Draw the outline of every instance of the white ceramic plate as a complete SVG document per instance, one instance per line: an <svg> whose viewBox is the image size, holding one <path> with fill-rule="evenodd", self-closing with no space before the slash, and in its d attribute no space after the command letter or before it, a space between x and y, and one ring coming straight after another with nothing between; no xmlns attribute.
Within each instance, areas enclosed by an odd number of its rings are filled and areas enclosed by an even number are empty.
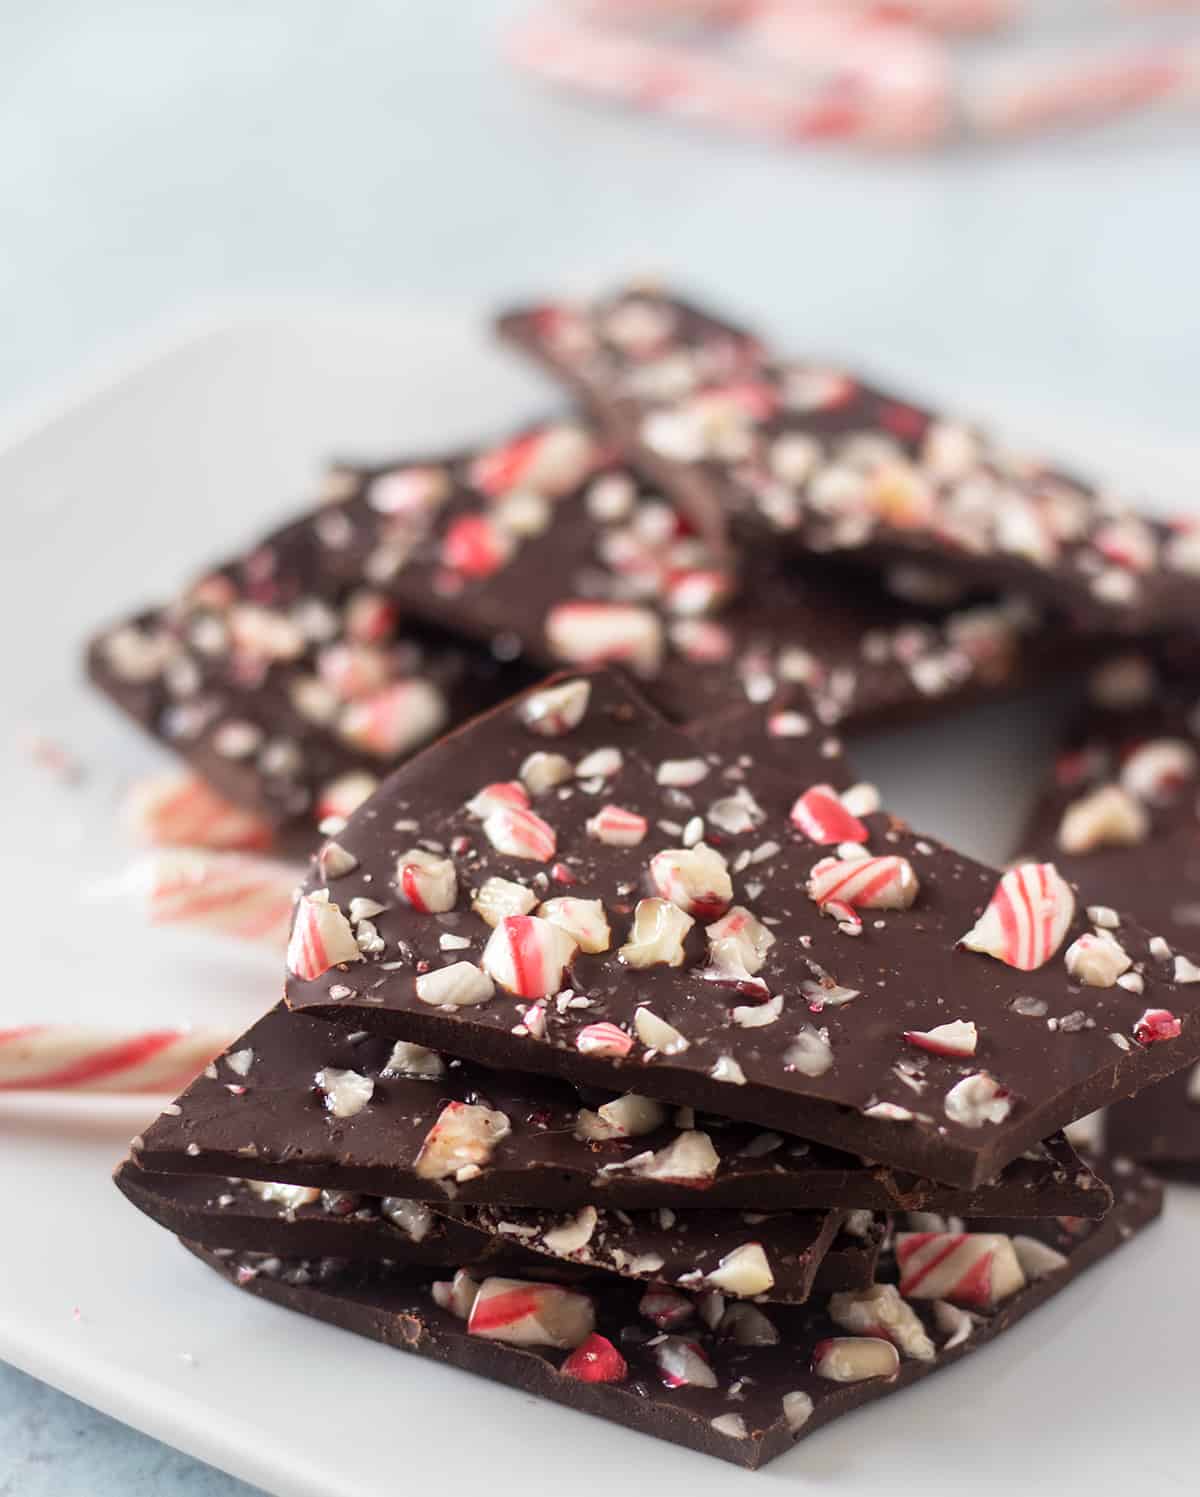
<svg viewBox="0 0 1200 1497"><path fill-rule="evenodd" d="M585 1478L594 1492L689 1490L706 1497L739 1482L797 1481L847 1497L952 1497L985 1492L1192 1492L1200 1455L1194 1400L1200 1315L1193 1286L1200 1227L1200 1193L1174 1192L1169 1219L977 1358L819 1435L757 1477L332 1330L232 1292L117 1197L108 1172L153 1109L151 1103L0 1101L0 1356L164 1440L281 1495L372 1497L404 1488L526 1497L534 1484L558 1492ZM281 977L276 955L143 927L134 913L89 893L130 857L113 813L121 786L160 757L82 684L78 662L83 637L103 619L157 598L294 507L322 454L389 451L469 437L549 403L548 391L489 348L466 314L448 309L274 307L212 327L74 401L0 451L6 539L0 557L0 644L10 725L0 745L6 812L0 890L5 968L0 1024L46 1017L149 1025L181 1020L242 1026L273 1000ZM1006 855L1061 707L1047 696L864 746L858 757L898 811L986 857ZM1200 451L1164 452L1106 418L1090 426L1064 409L1025 411L1012 393L971 390L973 405L1008 415L1016 430L1182 503L1185 477L1200 470ZM70 787L36 764L29 745L41 733L79 757L87 778ZM888 359L896 375L906 371L901 349Z"/></svg>

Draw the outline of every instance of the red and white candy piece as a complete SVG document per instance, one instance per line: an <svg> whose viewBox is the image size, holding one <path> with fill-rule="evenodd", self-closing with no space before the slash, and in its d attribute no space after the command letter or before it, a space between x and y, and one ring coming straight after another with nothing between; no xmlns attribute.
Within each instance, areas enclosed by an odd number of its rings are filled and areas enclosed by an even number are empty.
<svg viewBox="0 0 1200 1497"><path fill-rule="evenodd" d="M642 1296L638 1305L639 1314L653 1323L661 1330L669 1330L684 1324L695 1316L697 1307L689 1297L674 1290L652 1286Z"/></svg>
<svg viewBox="0 0 1200 1497"><path fill-rule="evenodd" d="M467 961L461 961L418 975L415 984L417 997L422 1002L433 1006L454 1008L479 1005L490 1000L494 994L493 980L476 965Z"/></svg>
<svg viewBox="0 0 1200 1497"><path fill-rule="evenodd" d="M286 959L288 970L303 981L312 981L336 965L363 960L350 923L337 904L330 901L327 890L320 890L302 895L297 905Z"/></svg>
<svg viewBox="0 0 1200 1497"><path fill-rule="evenodd" d="M447 706L441 691L430 682L420 678L411 678L391 685L346 707L339 721L339 732L347 742L367 753L385 759L409 752L430 739L444 726L447 716Z"/></svg>
<svg viewBox="0 0 1200 1497"><path fill-rule="evenodd" d="M639 1176L661 1182L699 1189L705 1188L715 1179L720 1167L720 1158L708 1134L695 1130L681 1132L672 1143L657 1151L644 1154L626 1164Z"/></svg>
<svg viewBox="0 0 1200 1497"><path fill-rule="evenodd" d="M505 1113L480 1105L453 1101L446 1104L426 1136L414 1162L414 1171L421 1179L438 1180L455 1176L463 1169L476 1171L487 1165L496 1146L511 1133L511 1125Z"/></svg>
<svg viewBox="0 0 1200 1497"><path fill-rule="evenodd" d="M1058 846L1066 853L1075 855L1086 853L1103 846L1138 844L1144 840L1149 830L1149 819L1143 806L1129 791L1118 785L1104 785L1073 801L1064 812L1057 831Z"/></svg>
<svg viewBox="0 0 1200 1497"><path fill-rule="evenodd" d="M564 1361L559 1369L561 1375L585 1382L621 1382L628 1376L628 1369L626 1361L610 1340L593 1332Z"/></svg>
<svg viewBox="0 0 1200 1497"><path fill-rule="evenodd" d="M833 845L843 843L866 843L870 834L865 824L849 811L831 785L819 784L809 788L799 797L791 808L790 821L808 839L820 845Z"/></svg>
<svg viewBox="0 0 1200 1497"><path fill-rule="evenodd" d="M494 498L518 489L532 491L553 497L564 494L582 482L599 455L598 445L586 431L577 426L558 424L535 429L479 456L471 464L468 477L473 486Z"/></svg>
<svg viewBox="0 0 1200 1497"><path fill-rule="evenodd" d="M1124 789L1142 801L1154 805L1169 804L1178 794L1186 782L1197 773L1198 761L1195 749L1183 739L1162 738L1143 744L1126 759L1121 770L1121 783Z"/></svg>
<svg viewBox="0 0 1200 1497"><path fill-rule="evenodd" d="M716 1388L718 1382L706 1355L697 1343L678 1336L669 1335L651 1345L651 1352L659 1369L664 1385L671 1388L689 1386Z"/></svg>
<svg viewBox="0 0 1200 1497"><path fill-rule="evenodd" d="M369 1077L352 1070L326 1067L316 1073L314 1080L317 1087L324 1095L326 1109L331 1115L340 1119L347 1119L357 1115L366 1107L373 1095L374 1083Z"/></svg>
<svg viewBox="0 0 1200 1497"><path fill-rule="evenodd" d="M577 942L564 930L550 921L536 916L508 916L497 924L484 949L482 963L485 970L502 988L518 997L534 999L550 996L562 988L565 975L578 950Z"/></svg>
<svg viewBox="0 0 1200 1497"><path fill-rule="evenodd" d="M776 939L773 933L748 910L740 906L734 906L718 921L707 927L710 970L734 982L753 977L763 966Z"/></svg>
<svg viewBox="0 0 1200 1497"><path fill-rule="evenodd" d="M513 556L514 544L511 535L487 515L459 515L448 527L441 544L441 561L445 567L466 577L479 579L487 577L502 569Z"/></svg>
<svg viewBox="0 0 1200 1497"><path fill-rule="evenodd" d="M125 802L125 818L135 837L141 842L171 846L187 846L219 850L262 851L270 846L275 836L268 820L228 801L195 774L174 771L145 778L134 786Z"/></svg>
<svg viewBox="0 0 1200 1497"><path fill-rule="evenodd" d="M648 820L640 815L609 803L586 822L587 835L606 845L629 847L638 845L645 837L648 830Z"/></svg>
<svg viewBox="0 0 1200 1497"><path fill-rule="evenodd" d="M1013 1102L1009 1090L985 1072L978 1072L963 1078L948 1091L944 1100L944 1112L953 1121L966 1127L979 1127L986 1123L998 1124L1004 1121L1012 1110Z"/></svg>
<svg viewBox="0 0 1200 1497"><path fill-rule="evenodd" d="M859 1382L877 1378L891 1379L899 1372L900 1358L895 1346L889 1341L873 1336L862 1337L834 1337L821 1340L814 1348L812 1358L812 1370L818 1377L841 1383Z"/></svg>
<svg viewBox="0 0 1200 1497"><path fill-rule="evenodd" d="M629 1093L602 1105L595 1111L584 1108L577 1115L575 1131L576 1136L586 1141L602 1141L614 1138L639 1136L653 1132L666 1121L666 1109L658 1100Z"/></svg>
<svg viewBox="0 0 1200 1497"><path fill-rule="evenodd" d="M382 650L369 646L340 642L325 647L321 652L318 661L318 674L339 700L349 701L365 697L386 685L390 673L388 659Z"/></svg>
<svg viewBox="0 0 1200 1497"><path fill-rule="evenodd" d="M536 750L522 762L519 772L522 782L531 796L540 796L574 778L575 770L571 761L562 755Z"/></svg>
<svg viewBox="0 0 1200 1497"><path fill-rule="evenodd" d="M713 848L701 843L694 847L663 850L651 859L649 872L652 885L659 895L690 915L703 919L715 920L729 908L733 897L733 888L725 858Z"/></svg>
<svg viewBox="0 0 1200 1497"><path fill-rule="evenodd" d="M484 820L496 810L507 808L527 809L530 805L530 796L525 786L518 780L487 784L466 803L467 812L476 819Z"/></svg>
<svg viewBox="0 0 1200 1497"><path fill-rule="evenodd" d="M543 902L538 910L539 915L567 932L575 941L582 951L593 954L608 950L611 944L611 933L602 900L561 897Z"/></svg>
<svg viewBox="0 0 1200 1497"><path fill-rule="evenodd" d="M557 841L554 829L544 820L531 810L512 805L505 805L493 810L483 822L483 832L493 847L506 856L533 861L546 862L553 858L557 849Z"/></svg>
<svg viewBox="0 0 1200 1497"><path fill-rule="evenodd" d="M926 1031L904 1031L904 1038L910 1044L934 1054L950 1057L973 1056L976 1051L978 1036L975 1024L970 1021L955 1020L935 1027Z"/></svg>
<svg viewBox="0 0 1200 1497"><path fill-rule="evenodd" d="M457 874L452 860L415 846L399 856L396 867L395 886L409 905L418 913L443 913L453 909L457 900Z"/></svg>
<svg viewBox="0 0 1200 1497"><path fill-rule="evenodd" d="M1058 951L1075 912L1075 895L1052 864L1026 863L1003 874L989 904L973 928L959 942L969 950L987 954L1019 970L1028 971L1041 967Z"/></svg>
<svg viewBox="0 0 1200 1497"><path fill-rule="evenodd" d="M557 658L573 665L625 664L641 676L653 676L659 668L663 651L663 626L660 618L653 610L635 604L579 601L558 604L547 613L544 628L547 644Z"/></svg>
<svg viewBox="0 0 1200 1497"><path fill-rule="evenodd" d="M684 939L694 923L693 919L676 904L664 899L650 898L638 902L627 942L618 951L619 958L625 965L640 969L656 965L681 966L684 960Z"/></svg>
<svg viewBox="0 0 1200 1497"><path fill-rule="evenodd" d="M906 909L912 906L919 891L919 882L910 862L898 855L842 859L830 857L819 861L810 872L807 888L810 899L841 920L842 915L837 906L845 906L851 909Z"/></svg>
<svg viewBox="0 0 1200 1497"><path fill-rule="evenodd" d="M903 1355L921 1361L932 1361L935 1356L935 1348L922 1322L893 1284L877 1284L865 1290L836 1292L829 1298L829 1317L839 1326L858 1335L880 1337L894 1344Z"/></svg>
<svg viewBox="0 0 1200 1497"><path fill-rule="evenodd" d="M1134 1037L1139 1043L1146 1045L1176 1038L1182 1031L1182 1023L1173 1013L1164 1009L1147 1009L1134 1026Z"/></svg>
<svg viewBox="0 0 1200 1497"><path fill-rule="evenodd" d="M1132 959L1109 931L1102 931L1096 934L1086 933L1077 938L1065 951L1064 960L1068 974L1074 980L1088 986L1099 987L1112 987L1120 976L1132 966Z"/></svg>
<svg viewBox="0 0 1200 1497"><path fill-rule="evenodd" d="M209 1029L128 1031L80 1025L42 1025L0 1029L0 1091L47 1090L74 1090L135 1093L180 1091L228 1045L229 1036Z"/></svg>
<svg viewBox="0 0 1200 1497"><path fill-rule="evenodd" d="M576 1049L583 1055L602 1058L622 1058L632 1050L634 1042L632 1037L616 1025L608 1022L600 1022L585 1026L576 1036Z"/></svg>
<svg viewBox="0 0 1200 1497"><path fill-rule="evenodd" d="M589 1296L552 1284L494 1277L483 1280L475 1297L467 1323L468 1334L513 1345L537 1345L568 1349L580 1348L593 1335L595 1322L594 1308Z"/></svg>
<svg viewBox="0 0 1200 1497"><path fill-rule="evenodd" d="M573 731L585 717L590 697L591 686L588 680L577 679L533 692L524 699L519 710L522 721L529 730L543 737L558 737Z"/></svg>
<svg viewBox="0 0 1200 1497"><path fill-rule="evenodd" d="M323 821L329 818L347 819L377 790L379 782L376 776L366 771L352 771L338 777L324 786L318 798L316 809L318 820Z"/></svg>
<svg viewBox="0 0 1200 1497"><path fill-rule="evenodd" d="M524 884L498 877L491 877L480 886L473 898L471 907L488 925L494 928L503 918L531 913L538 903L536 894Z"/></svg>
<svg viewBox="0 0 1200 1497"><path fill-rule="evenodd" d="M449 494L451 487L449 474L445 468L430 466L414 466L386 472L372 480L368 492L368 502L371 508L385 515L420 516L438 507Z"/></svg>
<svg viewBox="0 0 1200 1497"><path fill-rule="evenodd" d="M668 1055L681 1053L688 1048L690 1043L678 1029L654 1013L645 1006L635 1009L634 1026L638 1038L647 1048Z"/></svg>
<svg viewBox="0 0 1200 1497"><path fill-rule="evenodd" d="M282 942L290 925L298 872L285 865L239 853L209 852L183 848L149 854L110 886L112 893L131 894L142 903L150 923L189 925L248 940Z"/></svg>
<svg viewBox="0 0 1200 1497"><path fill-rule="evenodd" d="M901 1233L895 1237L895 1256L901 1272L900 1295L906 1298L940 1300L987 1311L1025 1286L1026 1278L1008 1235L988 1233Z"/></svg>
<svg viewBox="0 0 1200 1497"><path fill-rule="evenodd" d="M717 1268L707 1274L706 1281L710 1287L739 1298L750 1298L768 1291L775 1283L775 1277L761 1243L749 1242L740 1245L724 1255L719 1261Z"/></svg>

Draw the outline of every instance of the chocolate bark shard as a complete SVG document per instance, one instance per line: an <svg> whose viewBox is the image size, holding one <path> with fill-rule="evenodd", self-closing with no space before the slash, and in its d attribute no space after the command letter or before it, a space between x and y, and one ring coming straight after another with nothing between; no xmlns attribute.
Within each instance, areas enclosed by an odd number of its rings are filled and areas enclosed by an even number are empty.
<svg viewBox="0 0 1200 1497"><path fill-rule="evenodd" d="M1017 460L970 428L829 366L780 362L752 334L658 292L635 286L587 306L544 304L501 317L500 333L568 384L653 479L688 509L704 534L753 545L773 537L801 552L856 554L928 565L953 578L1041 597L1090 627L1135 632L1186 621L1196 613L1200 547L1190 533L1119 507L1109 496L1042 462ZM635 320L658 325L658 337L628 341L623 327Z"/></svg>
<svg viewBox="0 0 1200 1497"><path fill-rule="evenodd" d="M1155 1217L1161 1209L1161 1190L1148 1176L1135 1171L1114 1178L1118 1204L1103 1223L989 1224L1003 1235L953 1245L962 1263L974 1267L973 1287L949 1285L959 1304L907 1295L907 1304L886 1296L874 1305L831 1300L828 1305L747 1307L778 1338L771 1345L758 1319L752 1336L722 1316L713 1330L699 1310L676 1330L665 1333L639 1312L640 1290L616 1281L587 1285L595 1326L592 1338L574 1351L535 1344L512 1344L470 1333L464 1320L435 1303L432 1283L413 1274L360 1284L351 1276L319 1283L320 1265L291 1264L247 1265L240 1285L269 1300L360 1333L750 1468L761 1465L834 1418L936 1371L988 1341L1048 1299ZM209 1265L239 1283L239 1263L184 1243ZM855 1378L859 1348L890 1368L891 1375ZM1011 1265L1008 1276L977 1272L990 1254ZM904 1282L913 1275L892 1265L881 1268L882 1283ZM895 1342L881 1342L867 1325L881 1316ZM993 1303L979 1293L984 1281L1004 1296Z"/></svg>
<svg viewBox="0 0 1200 1497"><path fill-rule="evenodd" d="M1111 1152L1134 1160L1169 1178L1200 1184L1200 1065L1166 1079L1132 1099L1110 1107L1105 1114L1104 1133L1106 1146Z"/></svg>
<svg viewBox="0 0 1200 1497"><path fill-rule="evenodd" d="M592 1137L614 1099L610 1093L581 1094L565 1083L532 1074L500 1073L450 1059L430 1063L406 1054L407 1074L393 1070L393 1041L290 1012L280 1005L233 1043L229 1053L254 1056L244 1073L232 1073L222 1058L140 1136L134 1158L146 1171L260 1179L328 1189L463 1204L502 1201L561 1210L588 1203L620 1208L688 1208L932 1210L961 1215L1104 1215L1111 1195L1059 1134L1013 1162L998 1178L975 1189L960 1189L863 1161L839 1150L719 1117L664 1109L662 1121L646 1133ZM460 1182L421 1177L414 1167L426 1140L449 1102L475 1103L482 1097L511 1123L478 1173ZM372 1081L372 1102L350 1119L333 1120L312 1078L330 1070L352 1071Z"/></svg>
<svg viewBox="0 0 1200 1497"><path fill-rule="evenodd" d="M293 971L286 994L293 1008L502 1066L654 1095L843 1147L898 1168L969 1186L983 1182L1057 1126L1200 1058L1200 988L1177 983L1141 928L1123 922L1121 942L1144 976L1141 995L1120 986L1079 988L1062 955L1088 929L1084 909L1049 866L1004 878L876 812L858 816L836 793L848 777L827 734L808 738L790 778L734 760L667 725L617 676L602 672L558 679L481 718L399 771L338 837L358 863L332 890L314 876L298 902ZM366 896L388 902L374 922L384 949L373 959L328 967L304 944L335 902ZM424 914L396 884L416 843L452 862L458 889L455 908ZM583 774L531 798L519 782L529 755L546 748ZM470 905L490 879L520 888L523 912L489 925ZM562 899L603 907L603 934L574 939ZM1141 1035L1145 1010L1168 1012L1179 1034ZM606 806L625 820L615 837L599 814ZM940 1033L949 1023L962 1026L949 1045Z"/></svg>

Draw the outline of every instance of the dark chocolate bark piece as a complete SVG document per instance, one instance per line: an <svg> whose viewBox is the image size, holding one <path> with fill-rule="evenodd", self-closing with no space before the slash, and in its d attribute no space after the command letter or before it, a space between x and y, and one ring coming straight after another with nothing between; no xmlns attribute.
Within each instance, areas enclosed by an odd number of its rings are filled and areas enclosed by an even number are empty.
<svg viewBox="0 0 1200 1497"><path fill-rule="evenodd" d="M1083 906L1050 865L1029 865L1002 878L876 810L864 789L849 803L829 788L844 776L836 741L820 733L798 740L791 777L709 751L659 718L620 677L603 672L559 679L491 712L402 768L346 826L303 887L289 950L291 1006L492 1065L563 1076L584 1084L631 1089L823 1142L951 1184L978 1185L1060 1125L1200 1059L1200 989L1177 981L1143 929L1124 921L1116 933L1136 981L1096 987L1077 967L1077 937L1091 934ZM349 919L371 899L370 956L362 951Z"/></svg>
<svg viewBox="0 0 1200 1497"><path fill-rule="evenodd" d="M840 368L781 360L745 331L681 305L664 292L634 287L585 307L546 303L501 317L500 333L569 385L650 477L687 508L704 534L755 547L773 541L804 553L858 554L874 561L901 560L929 565L957 579L1040 597L1089 627L1134 632L1188 621L1196 615L1200 533L1138 515L1082 481L1039 461L1017 459L966 425L887 392Z"/></svg>
<svg viewBox="0 0 1200 1497"><path fill-rule="evenodd" d="M302 1263L245 1266L185 1243L198 1257L253 1294L353 1331L747 1467L758 1467L830 1421L956 1361L1034 1310L1159 1214L1162 1190L1146 1175L1132 1171L1114 1178L1118 1204L1104 1222L989 1223L989 1233L953 1234L921 1229L899 1234L876 1288L804 1306L724 1306L705 1295L672 1320L666 1307L652 1320L638 1288L615 1281L563 1286L548 1275L541 1286L501 1278L436 1284L413 1273L365 1283L345 1274L322 1283L319 1268Z"/></svg>
<svg viewBox="0 0 1200 1497"><path fill-rule="evenodd" d="M929 1209L964 1216L1104 1215L1111 1195L1060 1134L1036 1146L991 1181L972 1189L951 1187L854 1157L840 1150L712 1115L666 1109L644 1097L580 1092L547 1076L499 1072L409 1049L396 1058L392 1041L288 1011L281 1005L255 1024L134 1142L134 1158L147 1171L258 1179L324 1189L461 1204L503 1202L563 1210L588 1203L628 1209L741 1207L762 1210L830 1208L881 1211ZM467 1166L461 1180L423 1171L422 1150L447 1110L482 1104L505 1120L487 1139L491 1151L475 1150L478 1172ZM349 1071L371 1082L371 1103L350 1116L334 1117L314 1077Z"/></svg>
<svg viewBox="0 0 1200 1497"><path fill-rule="evenodd" d="M1170 1178L1200 1184L1200 1065L1168 1078L1130 1100L1115 1105L1106 1111L1104 1123L1105 1145L1112 1153L1133 1159Z"/></svg>
<svg viewBox="0 0 1200 1497"><path fill-rule="evenodd" d="M86 666L93 681L141 727L162 741L223 794L283 825L315 827L322 816L356 805L391 767L445 729L509 693L529 678L518 664L505 664L473 645L402 618L388 592L371 581L345 508L332 502L267 537L244 556L206 574L174 603L139 614L106 630L89 644Z"/></svg>

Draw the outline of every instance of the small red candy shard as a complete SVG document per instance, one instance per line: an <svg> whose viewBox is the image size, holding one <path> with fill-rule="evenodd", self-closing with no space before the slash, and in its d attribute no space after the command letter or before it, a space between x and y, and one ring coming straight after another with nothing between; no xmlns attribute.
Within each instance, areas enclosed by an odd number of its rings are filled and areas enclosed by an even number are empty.
<svg viewBox="0 0 1200 1497"><path fill-rule="evenodd" d="M490 576L503 567L511 555L512 548L510 539L487 517L476 515L464 515L455 520L448 528L442 544L442 561L448 568L465 576L479 578Z"/></svg>
<svg viewBox="0 0 1200 1497"><path fill-rule="evenodd" d="M1161 1009L1147 1009L1134 1026L1134 1037L1139 1043L1146 1045L1178 1037L1182 1029L1181 1021L1169 1010Z"/></svg>
<svg viewBox="0 0 1200 1497"><path fill-rule="evenodd" d="M628 1369L626 1361L610 1341L597 1333L593 1333L565 1359L560 1369L561 1375L585 1382L621 1382L628 1376Z"/></svg>
<svg viewBox="0 0 1200 1497"><path fill-rule="evenodd" d="M846 809L833 787L827 784L810 786L795 802L790 813L791 823L810 840L820 845L829 845L843 843L866 843L870 834L865 824Z"/></svg>

